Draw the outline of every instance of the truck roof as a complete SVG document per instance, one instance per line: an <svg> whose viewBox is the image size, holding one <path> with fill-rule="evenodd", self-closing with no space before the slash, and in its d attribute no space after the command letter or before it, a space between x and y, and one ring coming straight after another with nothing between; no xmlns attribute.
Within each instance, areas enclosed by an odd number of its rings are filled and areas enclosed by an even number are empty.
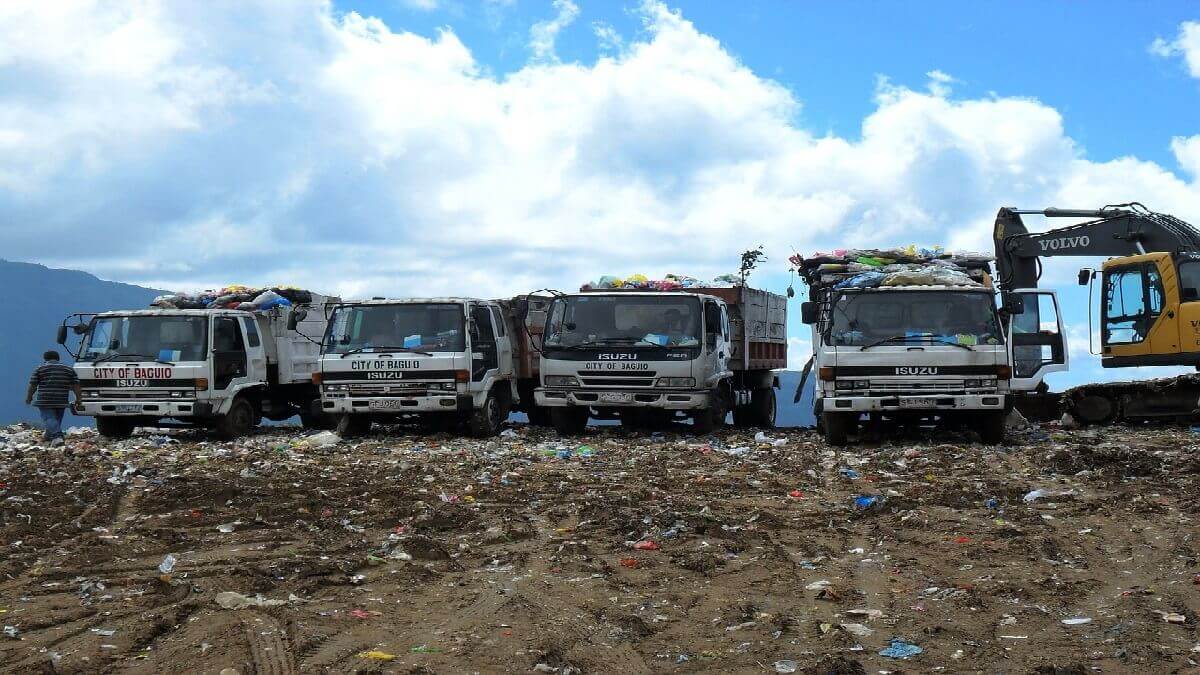
<svg viewBox="0 0 1200 675"><path fill-rule="evenodd" d="M925 285L899 285L895 286L883 286L863 288L856 288L832 289L844 292L880 292L903 291L945 291L985 293L994 294L994 288L983 286L926 285Z"/></svg>
<svg viewBox="0 0 1200 675"><path fill-rule="evenodd" d="M684 289L662 291L648 290L627 290L616 288L609 289L597 289L581 290L577 292L564 294L568 296L597 295L609 294L616 295L643 296L663 296L680 295L700 297L701 296L717 299L716 296L705 293L703 289L688 290Z"/></svg>

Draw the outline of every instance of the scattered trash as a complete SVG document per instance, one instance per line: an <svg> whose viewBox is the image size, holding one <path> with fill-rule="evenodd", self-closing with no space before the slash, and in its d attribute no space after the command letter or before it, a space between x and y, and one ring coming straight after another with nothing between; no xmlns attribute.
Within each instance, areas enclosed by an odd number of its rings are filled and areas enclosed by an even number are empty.
<svg viewBox="0 0 1200 675"><path fill-rule="evenodd" d="M252 598L236 592L228 591L218 593L215 597L215 602L224 609L236 610L251 607L266 607L284 605L287 601L281 600L264 599L260 594Z"/></svg>
<svg viewBox="0 0 1200 675"><path fill-rule="evenodd" d="M857 471L853 469L847 467L843 467L838 471L841 475L851 480L856 480L861 478L861 474Z"/></svg>
<svg viewBox="0 0 1200 675"><path fill-rule="evenodd" d="M658 544L652 540L637 541L632 547L637 550L654 551L661 549Z"/></svg>
<svg viewBox="0 0 1200 675"><path fill-rule="evenodd" d="M797 662L790 660L782 660L776 661L773 665L776 672L785 674L797 672L798 667Z"/></svg>
<svg viewBox="0 0 1200 675"><path fill-rule="evenodd" d="M304 438L300 441L299 445L310 448L316 448L329 447L341 443L343 439L335 433L331 431L324 431Z"/></svg>
<svg viewBox="0 0 1200 675"><path fill-rule="evenodd" d="M19 635L19 631L15 626L9 625L5 625L3 628L3 632L5 636L10 638L17 639Z"/></svg>
<svg viewBox="0 0 1200 675"><path fill-rule="evenodd" d="M1064 619L1060 622L1066 625L1079 625L1088 624L1092 622L1092 618L1083 617L1074 618Z"/></svg>
<svg viewBox="0 0 1200 675"><path fill-rule="evenodd" d="M900 639L892 639L889 647L879 651L878 655L900 659L906 659L922 653L923 649L916 645Z"/></svg>
<svg viewBox="0 0 1200 675"><path fill-rule="evenodd" d="M861 637L865 637L874 633L875 631L862 624L858 623L843 623L838 626L843 630L854 635Z"/></svg>
<svg viewBox="0 0 1200 675"><path fill-rule="evenodd" d="M856 509L863 510L869 509L878 504L879 498L875 496L869 496L859 495L854 497L854 505Z"/></svg>
<svg viewBox="0 0 1200 675"><path fill-rule="evenodd" d="M163 574L170 574L174 568L178 560L173 555L168 553L163 559L157 569Z"/></svg>
<svg viewBox="0 0 1200 675"><path fill-rule="evenodd" d="M379 661L392 661L396 659L396 655L386 652L378 650L371 650L369 651L359 652L356 656L360 658Z"/></svg>
<svg viewBox="0 0 1200 675"><path fill-rule="evenodd" d="M1187 618L1184 614L1169 612L1155 611L1156 614L1160 615L1163 621L1168 623L1179 624L1187 623Z"/></svg>
<svg viewBox="0 0 1200 675"><path fill-rule="evenodd" d="M817 591L824 590L830 587L832 583L827 580L820 580L811 583L805 586L805 589L809 591Z"/></svg>
<svg viewBox="0 0 1200 675"><path fill-rule="evenodd" d="M430 647L426 645L419 645L411 648L410 653L424 654L429 653L440 653L442 649L434 647Z"/></svg>

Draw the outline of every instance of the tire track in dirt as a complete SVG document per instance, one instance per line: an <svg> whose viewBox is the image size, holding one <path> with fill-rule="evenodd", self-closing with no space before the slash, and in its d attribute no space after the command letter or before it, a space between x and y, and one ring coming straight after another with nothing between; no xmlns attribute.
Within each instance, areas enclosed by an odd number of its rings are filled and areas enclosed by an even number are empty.
<svg viewBox="0 0 1200 675"><path fill-rule="evenodd" d="M293 675L297 672L293 653L287 633L280 621L267 613L249 612L241 619L249 646L254 672L260 675Z"/></svg>

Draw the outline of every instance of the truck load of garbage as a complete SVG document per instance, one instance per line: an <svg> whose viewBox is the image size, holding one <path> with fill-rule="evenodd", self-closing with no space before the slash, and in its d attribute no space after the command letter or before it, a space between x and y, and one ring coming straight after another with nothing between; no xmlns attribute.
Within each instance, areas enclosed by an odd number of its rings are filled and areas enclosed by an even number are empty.
<svg viewBox="0 0 1200 675"><path fill-rule="evenodd" d="M929 248L910 245L902 248L882 249L838 249L831 252L817 252L808 257L797 254L790 258L793 267L810 287L857 288L874 288L882 286L949 286L978 287L990 284L989 271L993 257L983 253L964 251L946 251L941 245Z"/></svg>
<svg viewBox="0 0 1200 675"><path fill-rule="evenodd" d="M628 289L658 291L670 291L688 288L732 288L740 284L739 276L732 274L727 274L719 276L710 281L702 281L691 276L675 274L667 274L661 279L653 280L642 274L635 274L625 277L620 277L608 275L602 276L596 281L584 283L580 288L584 291L602 289Z"/></svg>
<svg viewBox="0 0 1200 675"><path fill-rule="evenodd" d="M274 308L311 303L313 299L313 292L289 286L251 287L240 285L232 285L216 290L207 290L197 293L176 293L159 296L153 300L150 306L165 309L234 309L257 312Z"/></svg>

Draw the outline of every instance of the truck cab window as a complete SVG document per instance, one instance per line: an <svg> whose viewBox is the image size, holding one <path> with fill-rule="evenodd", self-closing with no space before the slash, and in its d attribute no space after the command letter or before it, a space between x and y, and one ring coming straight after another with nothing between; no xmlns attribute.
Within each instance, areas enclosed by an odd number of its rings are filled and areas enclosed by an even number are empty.
<svg viewBox="0 0 1200 675"><path fill-rule="evenodd" d="M497 337L506 337L506 328L502 317L498 308L494 306L490 306L490 310L494 321Z"/></svg>
<svg viewBox="0 0 1200 675"><path fill-rule="evenodd" d="M246 331L246 333L250 347L255 348L261 346L261 341L255 320L255 319L246 316L243 321Z"/></svg>

